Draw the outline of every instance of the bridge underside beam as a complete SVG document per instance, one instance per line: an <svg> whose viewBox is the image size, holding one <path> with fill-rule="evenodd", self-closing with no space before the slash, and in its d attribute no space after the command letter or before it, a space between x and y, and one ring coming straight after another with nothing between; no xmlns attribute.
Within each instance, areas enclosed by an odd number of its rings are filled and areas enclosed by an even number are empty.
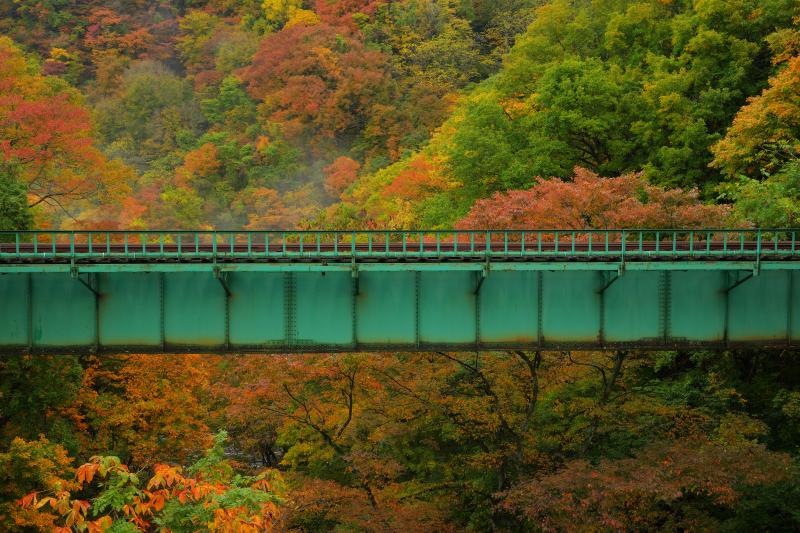
<svg viewBox="0 0 800 533"><path fill-rule="evenodd" d="M215 273L209 265L131 264L82 265L76 270L67 265L6 265L0 273L0 353L67 353L306 352L542 349L671 348L780 347L800 345L800 282L795 262L762 263L756 271L750 262L724 262L724 269L706 263L628 263L623 270L615 263L493 263L487 272L482 264L359 264L355 291L352 265L292 264L219 264ZM603 267L575 269L573 265L599 265Z"/></svg>

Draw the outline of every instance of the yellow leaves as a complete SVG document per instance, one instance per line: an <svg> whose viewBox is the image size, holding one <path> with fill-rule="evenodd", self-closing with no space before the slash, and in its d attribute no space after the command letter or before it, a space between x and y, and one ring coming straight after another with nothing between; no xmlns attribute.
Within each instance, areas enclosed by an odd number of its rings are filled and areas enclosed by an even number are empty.
<svg viewBox="0 0 800 533"><path fill-rule="evenodd" d="M55 509L59 501L52 497L45 497L35 503L35 508L39 509L46 505L50 505L50 507Z"/></svg>
<svg viewBox="0 0 800 533"><path fill-rule="evenodd" d="M187 355L181 358L150 355L130 355L115 360L108 366L109 360L93 360L87 371L88 377L79 395L79 408L86 418L93 421L95 438L84 443L86 451L97 453L109 448L113 440L129 451L131 465L137 468L157 462L171 461L180 462L189 454L201 453L209 441L207 427L203 421L206 408L199 395L200 390L208 390L210 372L217 359L213 356ZM106 393L97 394L105 387L112 387L117 392L112 396ZM112 367L113 371L105 370Z"/></svg>
<svg viewBox="0 0 800 533"><path fill-rule="evenodd" d="M763 422L750 417L742 413L728 413L723 416L717 431L717 440L724 444L733 444L749 442L753 443L757 442L758 437L765 435L769 432L769 427Z"/></svg>
<svg viewBox="0 0 800 533"><path fill-rule="evenodd" d="M68 528L74 524L79 526L85 522L85 516L90 506L89 502L84 500L74 500L66 517L65 524Z"/></svg>
<svg viewBox="0 0 800 533"><path fill-rule="evenodd" d="M288 20L302 7L302 0L264 0L262 3L262 7L266 20L279 25L286 22Z"/></svg>
<svg viewBox="0 0 800 533"><path fill-rule="evenodd" d="M284 28L290 28L297 25L312 26L320 23L321 21L320 17L313 11L304 9L299 9L294 12L286 23Z"/></svg>
<svg viewBox="0 0 800 533"><path fill-rule="evenodd" d="M54 47L50 49L50 58L56 60L63 61L67 61L75 59L75 55L62 48Z"/></svg>
<svg viewBox="0 0 800 533"><path fill-rule="evenodd" d="M531 114L534 110L535 104L535 95L533 95L528 98L523 100L516 98L501 99L499 103L502 107L505 114L512 120L518 119Z"/></svg>

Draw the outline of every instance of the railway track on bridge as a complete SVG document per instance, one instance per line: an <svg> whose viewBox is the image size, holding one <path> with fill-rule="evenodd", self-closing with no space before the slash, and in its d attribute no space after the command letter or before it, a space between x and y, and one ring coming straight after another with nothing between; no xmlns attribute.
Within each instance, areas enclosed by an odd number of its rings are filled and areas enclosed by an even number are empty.
<svg viewBox="0 0 800 533"><path fill-rule="evenodd" d="M386 231L263 231L234 232L216 231L194 232L170 231L127 232L78 231L72 232L0 232L0 263L55 263L70 262L89 263L142 262L276 262L287 261L364 262L451 261L553 261L667 261L679 259L692 261L791 260L800 255L800 231L790 230L641 230L540 230L410 231L406 232Z"/></svg>

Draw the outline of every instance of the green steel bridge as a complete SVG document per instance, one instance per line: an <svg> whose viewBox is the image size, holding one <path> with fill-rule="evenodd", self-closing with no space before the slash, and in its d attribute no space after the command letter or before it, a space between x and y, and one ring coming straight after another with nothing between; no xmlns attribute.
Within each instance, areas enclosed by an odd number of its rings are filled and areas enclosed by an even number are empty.
<svg viewBox="0 0 800 533"><path fill-rule="evenodd" d="M680 230L359 231L34 231L0 232L0 353L74 353L297 352L555 349L786 347L800 345L800 229L736 229Z"/></svg>

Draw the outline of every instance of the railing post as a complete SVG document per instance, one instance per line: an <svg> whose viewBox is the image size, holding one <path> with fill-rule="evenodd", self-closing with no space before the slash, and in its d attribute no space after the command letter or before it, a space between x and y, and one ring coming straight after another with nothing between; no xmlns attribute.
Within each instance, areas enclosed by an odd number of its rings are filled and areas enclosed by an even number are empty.
<svg viewBox="0 0 800 533"><path fill-rule="evenodd" d="M762 230L759 228L757 231L757 238L756 259L757 265L760 265L761 252L762 240Z"/></svg>

